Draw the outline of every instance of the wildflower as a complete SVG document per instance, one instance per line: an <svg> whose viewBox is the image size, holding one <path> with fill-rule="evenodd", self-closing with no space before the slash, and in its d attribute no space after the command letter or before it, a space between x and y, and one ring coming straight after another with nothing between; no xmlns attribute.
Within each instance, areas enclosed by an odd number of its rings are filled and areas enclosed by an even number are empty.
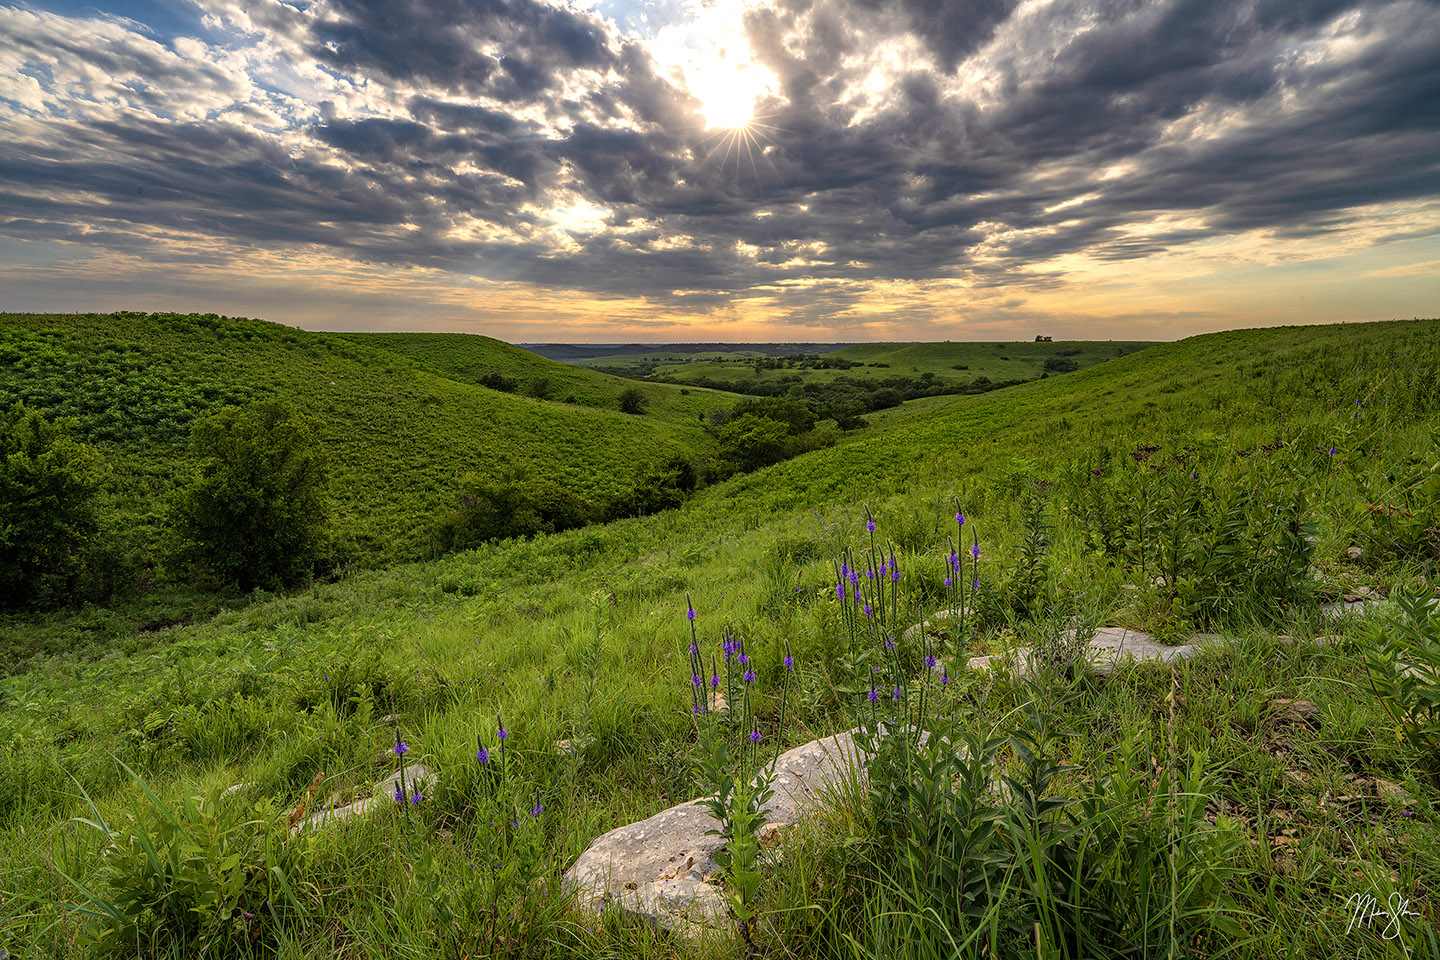
<svg viewBox="0 0 1440 960"><path fill-rule="evenodd" d="M872 687L868 694L868 700L871 702L876 702L878 699L878 694L877 690Z"/></svg>
<svg viewBox="0 0 1440 960"><path fill-rule="evenodd" d="M711 688L717 688L719 684L719 679L718 674L712 674L710 680L710 684Z"/></svg>
<svg viewBox="0 0 1440 960"><path fill-rule="evenodd" d="M410 801L412 805L418 805L423 799L423 795L419 788L417 788L414 793Z"/></svg>
<svg viewBox="0 0 1440 960"><path fill-rule="evenodd" d="M843 602L846 598L846 587L845 582L843 579L837 583L836 590L837 599Z"/></svg>
<svg viewBox="0 0 1440 960"><path fill-rule="evenodd" d="M937 664L936 658L932 655L929 655L925 658L926 666L933 669Z"/></svg>
<svg viewBox="0 0 1440 960"><path fill-rule="evenodd" d="M973 559L978 560L980 555L980 549L977 542L972 544L972 549L971 551Z"/></svg>
<svg viewBox="0 0 1440 960"><path fill-rule="evenodd" d="M876 526L873 519L867 519L866 526L867 532L874 533L876 529Z"/></svg>
<svg viewBox="0 0 1440 960"><path fill-rule="evenodd" d="M749 663L749 659L747 655L742 652L738 657L738 661L741 665L745 665Z"/></svg>
<svg viewBox="0 0 1440 960"><path fill-rule="evenodd" d="M691 642L689 646L689 652L693 655L698 653L698 649L695 643Z"/></svg>
<svg viewBox="0 0 1440 960"><path fill-rule="evenodd" d="M696 674L692 674L692 684L697 688L703 686L703 679L700 675Z"/></svg>
<svg viewBox="0 0 1440 960"><path fill-rule="evenodd" d="M754 682L755 678L755 675L752 669L747 669L742 676L743 681L747 683Z"/></svg>
<svg viewBox="0 0 1440 960"><path fill-rule="evenodd" d="M887 650L891 650L895 649L895 644L894 637L886 640L884 645Z"/></svg>
<svg viewBox="0 0 1440 960"><path fill-rule="evenodd" d="M948 675L948 670L942 671L941 684L948 684L951 679Z"/></svg>
<svg viewBox="0 0 1440 960"><path fill-rule="evenodd" d="M530 810L530 816L533 818L537 817L544 811L543 803L538 803Z"/></svg>
<svg viewBox="0 0 1440 960"><path fill-rule="evenodd" d="M947 576L944 580L944 585L949 588L953 586L953 581L951 577Z"/></svg>
<svg viewBox="0 0 1440 960"><path fill-rule="evenodd" d="M404 756L408 751L408 745L402 741L397 740L397 741L394 747L394 751L397 756Z"/></svg>
<svg viewBox="0 0 1440 960"><path fill-rule="evenodd" d="M896 686L893 692L893 700L900 700L902 697L902 691L900 687Z"/></svg>
<svg viewBox="0 0 1440 960"><path fill-rule="evenodd" d="M696 612L693 607L687 605L687 609L686 616L689 621L694 621L696 616Z"/></svg>
<svg viewBox="0 0 1440 960"><path fill-rule="evenodd" d="M868 603L864 603L863 608L864 613L867 617L871 617L873 614L872 606Z"/></svg>
<svg viewBox="0 0 1440 960"><path fill-rule="evenodd" d="M757 744L761 742L762 736L759 730L757 728L750 733L750 738L751 742Z"/></svg>
<svg viewBox="0 0 1440 960"><path fill-rule="evenodd" d="M784 666L787 672L789 672L793 670L794 663L792 655L787 654L784 658Z"/></svg>
<svg viewBox="0 0 1440 960"><path fill-rule="evenodd" d="M397 785L395 789L394 799L398 803L405 803L405 797L401 788Z"/></svg>
<svg viewBox="0 0 1440 960"><path fill-rule="evenodd" d="M965 523L965 518L963 512L957 511L955 518L958 526L963 526Z"/></svg>
<svg viewBox="0 0 1440 960"><path fill-rule="evenodd" d="M498 730L498 739L502 741L506 740L508 736L508 731L501 725Z"/></svg>
<svg viewBox="0 0 1440 960"><path fill-rule="evenodd" d="M848 577L849 581L852 586L858 586L858 581L859 577L858 572L853 569L849 571Z"/></svg>
<svg viewBox="0 0 1440 960"><path fill-rule="evenodd" d="M483 745L478 748L476 756L479 763L487 763L489 760L489 752Z"/></svg>
<svg viewBox="0 0 1440 960"><path fill-rule="evenodd" d="M972 590L978 591L980 584L979 578L977 574L972 584Z"/></svg>

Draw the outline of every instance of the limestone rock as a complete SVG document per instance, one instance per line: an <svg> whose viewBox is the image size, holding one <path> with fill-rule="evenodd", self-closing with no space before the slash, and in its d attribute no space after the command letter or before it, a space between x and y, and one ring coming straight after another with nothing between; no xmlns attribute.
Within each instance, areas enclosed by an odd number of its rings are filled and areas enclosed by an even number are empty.
<svg viewBox="0 0 1440 960"><path fill-rule="evenodd" d="M1316 704L1307 700L1277 699L1271 702L1270 711L1272 716L1279 720L1294 723L1306 723L1320 720L1321 713Z"/></svg>
<svg viewBox="0 0 1440 960"><path fill-rule="evenodd" d="M401 779L401 770L397 770L375 785L372 796L332 809L317 812L307 817L292 830L293 834L312 827L331 825L361 816L382 805L396 802L394 796ZM406 764L404 771L404 780L407 794L412 794L418 788L422 791L438 779L438 775L422 764Z"/></svg>
<svg viewBox="0 0 1440 960"><path fill-rule="evenodd" d="M719 827L707 808L697 799L668 808L645 820L616 828L597 838L563 875L564 888L574 892L580 908L595 911L609 903L664 927L693 937L726 913L724 894L712 881L718 867L712 856L723 845L720 836L706 834ZM860 762L852 730L793 748L778 757L771 785L774 791L760 840L768 848L779 842L781 831L797 820L803 809Z"/></svg>

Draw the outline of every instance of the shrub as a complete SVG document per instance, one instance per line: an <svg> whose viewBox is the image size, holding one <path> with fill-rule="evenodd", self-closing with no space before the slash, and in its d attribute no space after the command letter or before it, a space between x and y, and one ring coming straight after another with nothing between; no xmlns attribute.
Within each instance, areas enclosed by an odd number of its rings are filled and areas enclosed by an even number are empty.
<svg viewBox="0 0 1440 960"><path fill-rule="evenodd" d="M0 604L37 605L53 602L65 596L81 567L85 552L99 528L96 500L102 477L99 457L92 448L67 437L68 422L52 423L22 403L16 403L0 419Z"/></svg>
<svg viewBox="0 0 1440 960"><path fill-rule="evenodd" d="M551 379L547 376L539 376L528 382L526 388L527 395L540 400L548 399L553 394L553 385Z"/></svg>
<svg viewBox="0 0 1440 960"><path fill-rule="evenodd" d="M642 390L632 387L625 390L619 395L619 409L624 413L637 415L645 412L647 408L647 400Z"/></svg>
<svg viewBox="0 0 1440 960"><path fill-rule="evenodd" d="M482 478L474 474L466 474L460 479L456 510L440 521L436 531L437 545L444 551L467 549L488 541L526 537L580 527L592 522L600 512L595 504L560 486L546 483L526 483L518 474L497 480Z"/></svg>
<svg viewBox="0 0 1440 960"><path fill-rule="evenodd" d="M478 383L482 386L502 392L513 393L518 389L519 383L515 378L496 372L491 372L478 377Z"/></svg>
<svg viewBox="0 0 1440 960"><path fill-rule="evenodd" d="M748 472L786 459L798 451L798 443L787 424L779 421L746 413L731 418L718 430L720 469L732 472Z"/></svg>
<svg viewBox="0 0 1440 960"><path fill-rule="evenodd" d="M192 428L192 453L201 459L191 482L176 496L169 519L180 542L178 557L204 574L247 590L257 587L271 589L291 584L311 575L322 546L329 511L324 458L307 423L280 401L265 401L244 409L228 408Z"/></svg>

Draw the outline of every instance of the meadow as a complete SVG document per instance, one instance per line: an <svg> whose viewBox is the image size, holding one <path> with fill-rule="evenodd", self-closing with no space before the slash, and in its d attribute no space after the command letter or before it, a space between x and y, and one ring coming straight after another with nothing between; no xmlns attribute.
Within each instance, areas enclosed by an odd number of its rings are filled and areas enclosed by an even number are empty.
<svg viewBox="0 0 1440 960"><path fill-rule="evenodd" d="M0 943L14 955L543 957L896 956L1440 956L1440 672L1440 623L1425 608L1440 569L1440 321L1232 331L1152 347L1077 371L984 394L906 402L825 448L702 489L677 509L345 576L116 643L103 657L57 654L0 684ZM598 834L716 790L715 743L753 764L724 770L740 782L773 751L859 725L875 739L871 776L833 790L774 847L723 878L738 917L692 942L611 911L580 913L559 878ZM1112 623L1177 641L1204 631L1224 638L1191 661L1094 676L1065 654L1065 629ZM461 396L494 367L459 357L442 377L415 366L440 343L378 347L360 339L349 348L376 405L399 380L432 396ZM417 802L393 803L356 823L290 834L297 815L354 798L395 768L397 740L441 777ZM690 628L706 663L724 663L730 638L741 638L754 665L745 708L719 720L694 711ZM1025 645L1052 653L1030 677L967 670L964 658ZM445 401L407 426L376 412L367 438L342 440L342 417L329 421L326 443L375 444L382 431L441 431ZM646 426L679 445L709 399L675 393L675 419ZM886 614L879 621L842 588L852 570L871 583L884 564ZM621 414L573 405L569 430L628 423ZM1340 619L1322 614L1319 603L1364 595L1391 599ZM1398 915L1356 924L1351 902L1369 895ZM929 618L933 628L908 641L902 628ZM942 684L925 660L948 661Z"/></svg>

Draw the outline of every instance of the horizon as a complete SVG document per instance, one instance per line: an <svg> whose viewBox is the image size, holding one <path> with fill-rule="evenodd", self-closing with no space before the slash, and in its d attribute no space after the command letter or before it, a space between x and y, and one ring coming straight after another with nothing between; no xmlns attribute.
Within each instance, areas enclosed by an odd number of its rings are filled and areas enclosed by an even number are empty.
<svg viewBox="0 0 1440 960"><path fill-rule="evenodd" d="M469 332L517 343L1021 342L1039 331L1063 340L1174 340L1218 330L1355 322L1434 314L1440 306L1440 113L1440 7L1411 0L1344 0L1218 6L1198 1L828 0L797 6L770 0L409 0L103 0L0 3L0 310L73 312L100 301L158 310L266 317L304 329L340 332Z"/></svg>

